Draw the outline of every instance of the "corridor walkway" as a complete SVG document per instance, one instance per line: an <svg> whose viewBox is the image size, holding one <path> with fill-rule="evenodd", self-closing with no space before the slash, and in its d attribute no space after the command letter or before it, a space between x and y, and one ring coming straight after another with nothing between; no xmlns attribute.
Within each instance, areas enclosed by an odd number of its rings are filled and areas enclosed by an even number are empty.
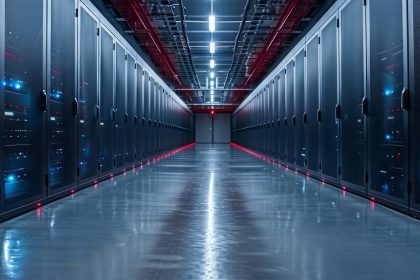
<svg viewBox="0 0 420 280"><path fill-rule="evenodd" d="M195 147L82 191L22 216L0 224L1 268L0 279L251 279L418 279L420 272L420 222L360 198L258 159L227 145L196 145Z"/></svg>

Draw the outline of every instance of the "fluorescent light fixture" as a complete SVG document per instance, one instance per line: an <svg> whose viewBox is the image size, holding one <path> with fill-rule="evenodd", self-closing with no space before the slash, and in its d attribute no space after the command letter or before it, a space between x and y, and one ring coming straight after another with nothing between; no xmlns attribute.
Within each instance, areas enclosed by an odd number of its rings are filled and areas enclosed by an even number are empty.
<svg viewBox="0 0 420 280"><path fill-rule="evenodd" d="M210 47L210 53L213 54L215 53L215 42L210 42L209 49Z"/></svg>
<svg viewBox="0 0 420 280"><path fill-rule="evenodd" d="M214 15L210 15L209 18L209 30L211 33L215 32L215 28L216 20Z"/></svg>
<svg viewBox="0 0 420 280"><path fill-rule="evenodd" d="M214 94L214 90L211 90L210 93L213 97Z"/></svg>
<svg viewBox="0 0 420 280"><path fill-rule="evenodd" d="M215 66L215 61L216 60L212 59L210 61L210 68L212 68L212 70Z"/></svg>
<svg viewBox="0 0 420 280"><path fill-rule="evenodd" d="M214 72L210 72L210 78L213 79L215 78L215 73Z"/></svg>
<svg viewBox="0 0 420 280"><path fill-rule="evenodd" d="M210 82L210 86L214 86L214 81L212 79Z"/></svg>

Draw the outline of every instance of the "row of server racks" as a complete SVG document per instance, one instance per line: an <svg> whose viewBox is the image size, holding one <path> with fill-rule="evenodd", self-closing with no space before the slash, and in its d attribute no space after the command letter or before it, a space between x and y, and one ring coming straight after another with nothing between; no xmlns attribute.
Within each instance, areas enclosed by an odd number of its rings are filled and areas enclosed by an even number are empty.
<svg viewBox="0 0 420 280"><path fill-rule="evenodd" d="M5 219L59 197L120 173L150 159L193 141L193 114L178 97L172 92L129 44L89 1L69 0L0 0L0 28L2 60L0 64L1 92L1 102L5 105L0 109L1 151L0 172L4 175L0 187L1 194L0 219Z"/></svg>
<svg viewBox="0 0 420 280"><path fill-rule="evenodd" d="M419 216L420 204L420 191L418 149L416 145L420 138L414 134L420 129L416 109L419 98L415 96L414 80L417 51L415 47L417 19L412 15L420 11L419 1L401 0L348 0L336 2L283 59L278 66L237 109L233 115L233 142L265 155L300 173L310 176L412 215Z"/></svg>

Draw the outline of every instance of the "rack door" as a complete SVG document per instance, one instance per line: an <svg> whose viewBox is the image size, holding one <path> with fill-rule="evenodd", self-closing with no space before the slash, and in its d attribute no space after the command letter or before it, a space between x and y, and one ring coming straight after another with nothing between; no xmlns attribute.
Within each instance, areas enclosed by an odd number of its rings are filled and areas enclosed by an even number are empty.
<svg viewBox="0 0 420 280"><path fill-rule="evenodd" d="M79 141L78 145L79 151L79 178L80 182L88 181L96 177L98 173L99 160L98 143L98 134L99 130L98 125L99 114L98 91L98 69L97 65L98 43L97 29L98 25L97 21L82 5L80 16L80 30L79 34L80 54L79 60L80 66L79 75L79 111L78 115L79 119L78 126Z"/></svg>
<svg viewBox="0 0 420 280"><path fill-rule="evenodd" d="M74 15L76 5L74 0L66 0L62 1L50 1L50 24L48 25L50 37L48 47L48 102L49 104L47 117L48 137L48 172L49 194L57 192L63 189L74 187L77 182L77 137L76 133L77 123L76 115L78 110L74 107L77 103L76 78L76 19Z"/></svg>
<svg viewBox="0 0 420 280"><path fill-rule="evenodd" d="M337 112L338 96L338 71L337 54L338 50L337 45L338 40L337 23L337 18L334 16L325 26L321 31L321 74L321 145L322 149L321 154L321 163L322 177L337 182L338 178L338 154L339 136Z"/></svg>
<svg viewBox="0 0 420 280"><path fill-rule="evenodd" d="M126 129L128 118L126 114L126 56L125 49L118 42L116 45L116 81L115 104L115 168L120 169L124 167L126 162Z"/></svg>
<svg viewBox="0 0 420 280"><path fill-rule="evenodd" d="M367 101L365 98L365 75L366 73L364 65L364 9L363 0L350 0L340 11L340 67L340 88L342 112L341 131L341 168L342 172L341 176L342 184L355 188L365 193L365 156L366 152L365 147L365 120L363 103Z"/></svg>
<svg viewBox="0 0 420 280"><path fill-rule="evenodd" d="M316 174L319 173L320 157L320 132L319 119L320 115L319 96L319 36L315 35L308 43L306 48L307 50L307 60L306 64L307 70L306 79L307 83L306 88L306 94L305 103L306 101L305 111L307 115L307 119L305 128L306 132L305 134L307 149L306 153L307 163L307 168L308 172Z"/></svg>
<svg viewBox="0 0 420 280"><path fill-rule="evenodd" d="M405 33L406 29L405 16L406 12L405 1L401 0L369 0L368 5L368 64L369 115L368 129L369 133L369 155L370 171L369 190L370 194L375 195L388 201L399 204L403 207L408 205L408 125L408 112L404 110L404 100L407 94L407 50Z"/></svg>
<svg viewBox="0 0 420 280"><path fill-rule="evenodd" d="M101 176L112 172L114 165L114 90L115 86L114 73L115 60L114 51L114 45L113 38L107 30L103 27L101 29L101 40L100 44L101 48L100 55L100 112L99 135L100 166L100 170Z"/></svg>
<svg viewBox="0 0 420 280"><path fill-rule="evenodd" d="M2 80L4 111L1 117L2 123L2 168L3 173L2 190L2 211L6 211L35 201L45 196L46 192L46 168L45 132L47 101L47 94L45 90L45 57L44 53L46 8L43 0L9 0L5 2L4 75Z"/></svg>

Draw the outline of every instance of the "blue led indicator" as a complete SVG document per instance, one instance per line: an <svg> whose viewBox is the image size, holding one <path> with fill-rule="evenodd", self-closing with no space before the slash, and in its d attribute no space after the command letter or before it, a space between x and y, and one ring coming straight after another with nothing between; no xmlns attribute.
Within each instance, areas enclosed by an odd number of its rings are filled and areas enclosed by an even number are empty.
<svg viewBox="0 0 420 280"><path fill-rule="evenodd" d="M394 91L391 89L385 89L384 94L386 95L384 96L389 96L393 95Z"/></svg>
<svg viewBox="0 0 420 280"><path fill-rule="evenodd" d="M391 140L392 138L391 134L386 134L385 138L387 139L385 140Z"/></svg>
<svg viewBox="0 0 420 280"><path fill-rule="evenodd" d="M12 174L11 174L7 176L7 182L10 183L11 183L16 181L16 176Z"/></svg>

